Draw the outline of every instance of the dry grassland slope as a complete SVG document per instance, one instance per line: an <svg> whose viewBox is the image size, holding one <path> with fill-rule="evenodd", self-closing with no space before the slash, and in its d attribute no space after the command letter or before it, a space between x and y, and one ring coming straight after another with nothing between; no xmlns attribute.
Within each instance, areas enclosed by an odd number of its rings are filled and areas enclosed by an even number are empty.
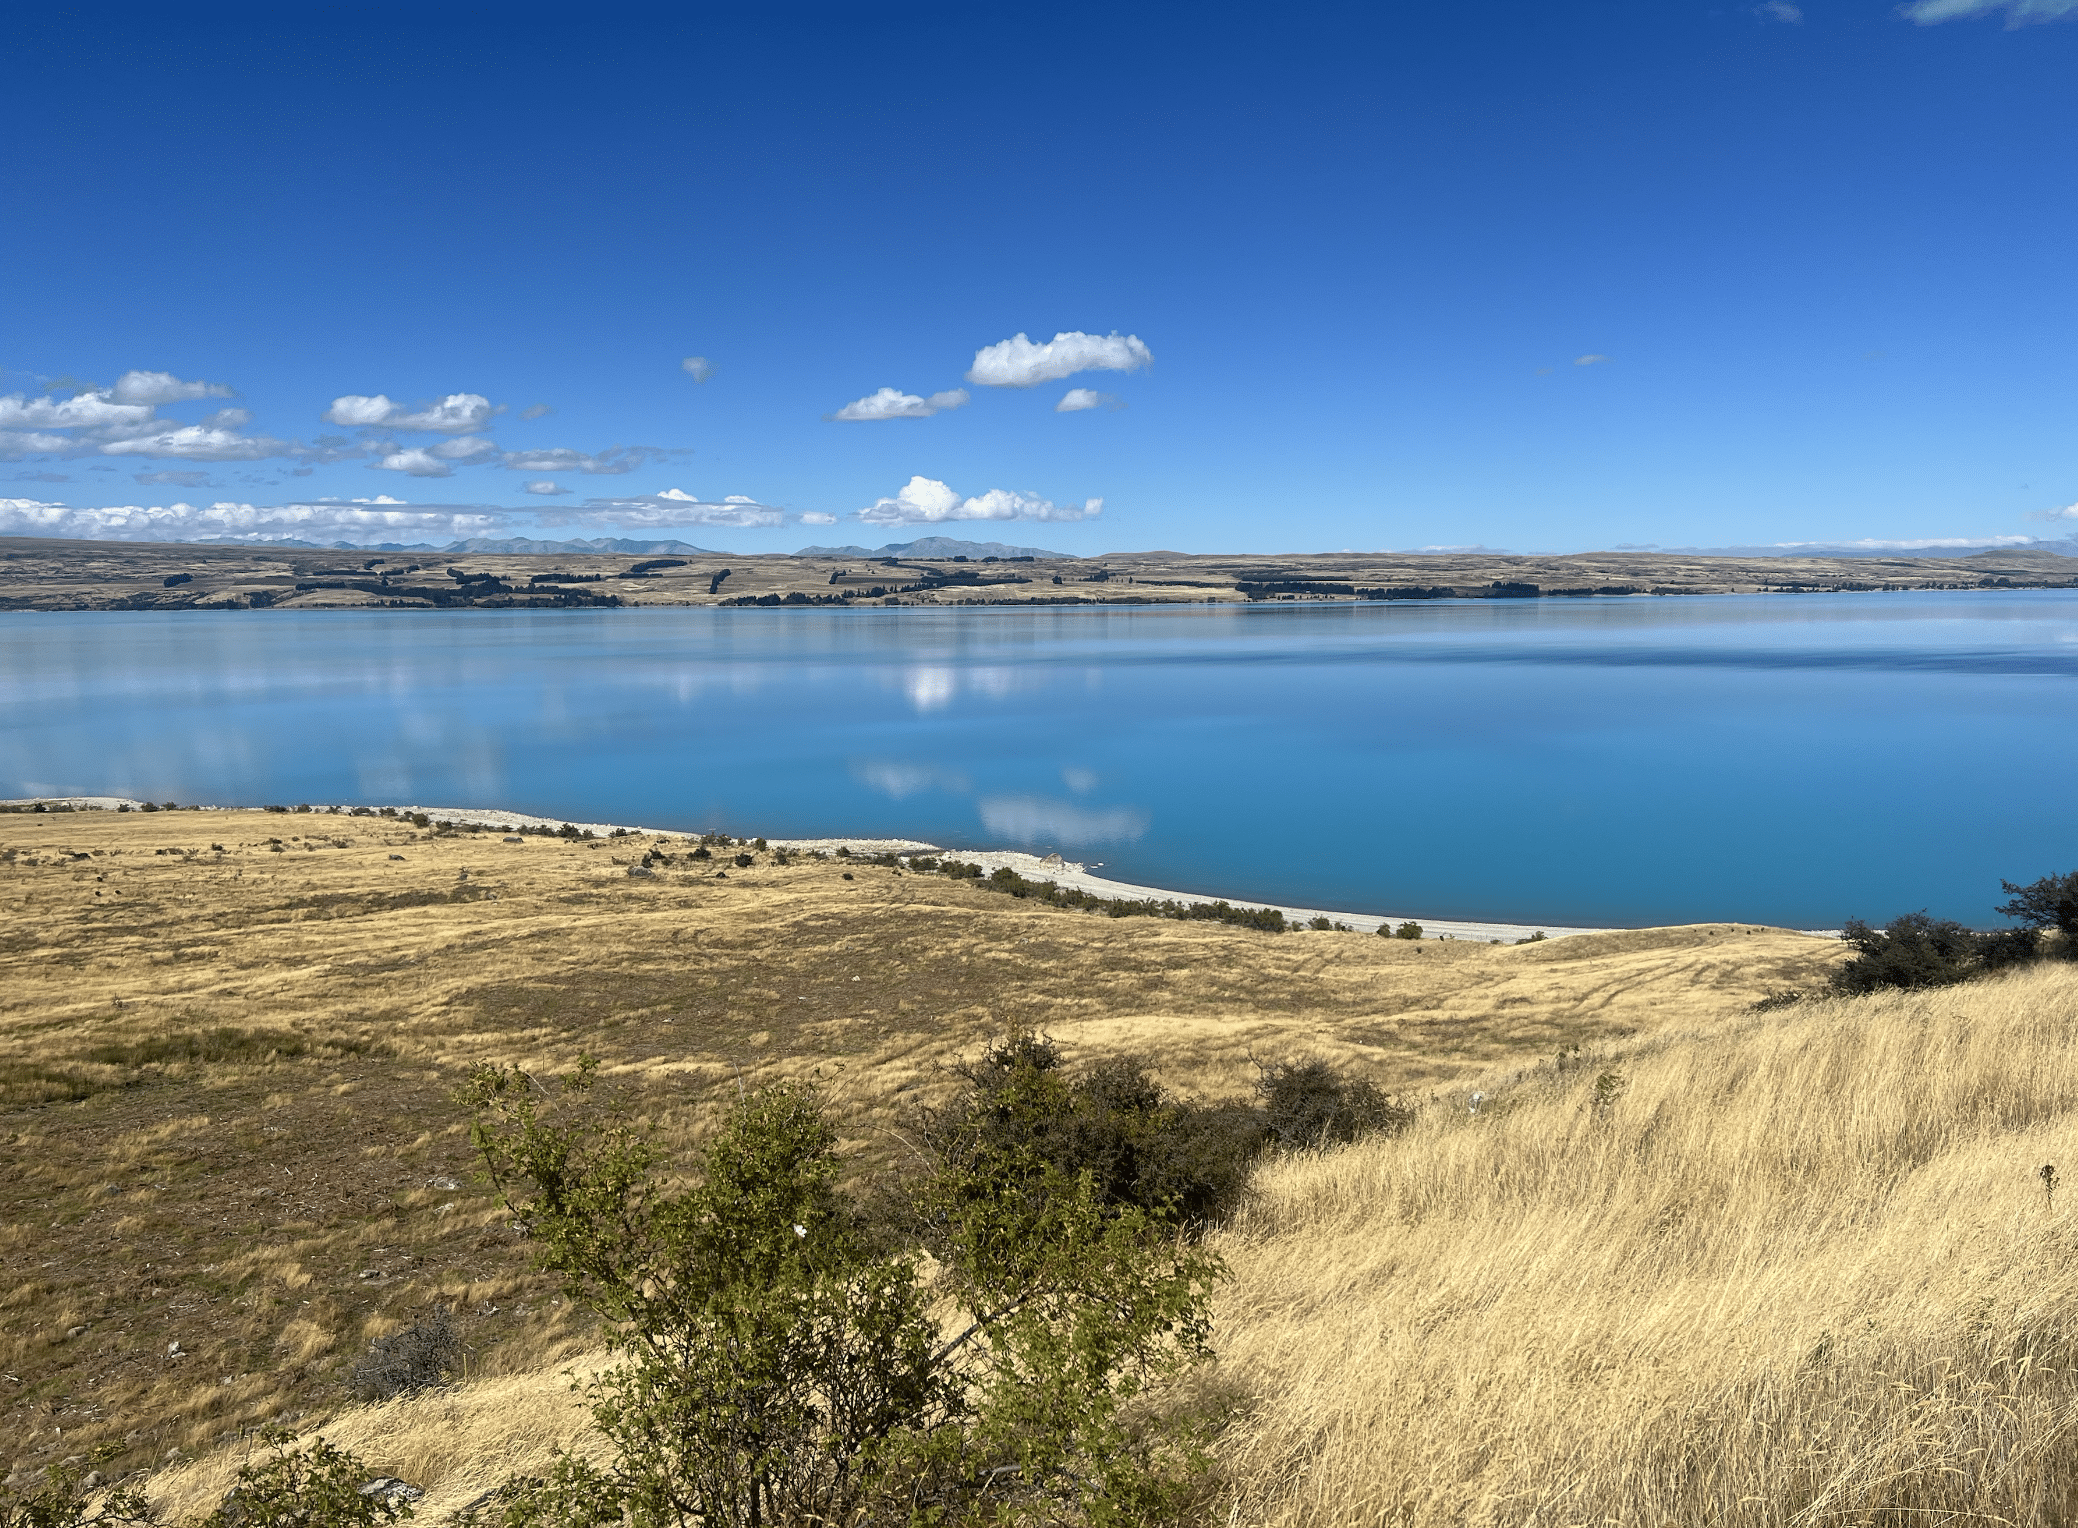
<svg viewBox="0 0 2078 1528"><path fill-rule="evenodd" d="M341 1383L355 1355L437 1298L461 1305L473 1384L455 1396L407 1405L481 1417L480 1450L355 1415L338 1437L386 1437L370 1461L459 1490L514 1446L524 1453L568 1423L553 1370L590 1345L470 1174L453 1086L478 1059L554 1071L588 1050L673 1134L695 1139L734 1080L817 1073L830 1091L862 1168L889 1157L902 1111L939 1086L939 1064L1015 1022L1049 1029L1076 1054L1143 1049L1175 1088L1210 1096L1244 1091L1254 1056L1330 1055L1447 1115L1471 1079L1530 1070L1566 1046L1598 1050L1733 1021L1768 991L1817 985L1840 947L1780 930L1716 925L1490 947L1098 917L1045 909L946 880L825 861L712 873L677 840L555 841L431 833L388 820L294 813L0 815L0 1374L0 1470L32 1468L116 1440L129 1470L204 1451L267 1419L320 1420L350 1403ZM655 878L630 879L625 866L653 846L675 861ZM529 1444L510 1386L541 1398L537 1442ZM1292 1445L1265 1420L1261 1448L1288 1462ZM1237 1371L1263 1365L1230 1321Z"/></svg>

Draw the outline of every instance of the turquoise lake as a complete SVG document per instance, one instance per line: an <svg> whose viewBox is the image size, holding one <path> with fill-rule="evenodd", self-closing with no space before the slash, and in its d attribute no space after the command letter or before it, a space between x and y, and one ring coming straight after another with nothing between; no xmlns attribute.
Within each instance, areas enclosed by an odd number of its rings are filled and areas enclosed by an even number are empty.
<svg viewBox="0 0 2078 1528"><path fill-rule="evenodd" d="M0 795L113 794L192 803L424 803L765 836L905 836L952 846L1056 849L1120 879L1193 891L1355 911L1526 923L1619 925L1734 918L1812 928L1920 909L1991 927L2000 886L2078 867L2078 591L1152 608L0 614Z"/></svg>

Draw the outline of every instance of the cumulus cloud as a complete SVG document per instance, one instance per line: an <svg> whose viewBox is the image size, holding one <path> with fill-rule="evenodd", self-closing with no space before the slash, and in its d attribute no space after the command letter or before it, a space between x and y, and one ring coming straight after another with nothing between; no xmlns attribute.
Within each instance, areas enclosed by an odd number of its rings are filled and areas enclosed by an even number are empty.
<svg viewBox="0 0 2078 1528"><path fill-rule="evenodd" d="M800 523L815 525L831 525L838 523L838 516L821 512L804 512L799 517Z"/></svg>
<svg viewBox="0 0 2078 1528"><path fill-rule="evenodd" d="M1081 505L1059 505L1034 495L997 488L966 499L943 482L918 475L892 497L884 497L858 512L859 520L876 525L903 525L968 520L1003 520L1078 521L1093 518L1101 513L1102 499L1093 497Z"/></svg>
<svg viewBox="0 0 2078 1528"><path fill-rule="evenodd" d="M88 387L69 398L31 397L19 393L0 398L0 460L33 456L160 456L205 461L257 460L293 451L289 442L241 434L253 417L244 408L223 408L196 425L183 425L158 415L162 404L230 395L230 389L214 382L184 381L167 373L133 371L125 373L113 387Z"/></svg>
<svg viewBox="0 0 2078 1528"><path fill-rule="evenodd" d="M1785 0L1765 0L1754 8L1753 14L1764 21L1795 25L1804 22L1804 15L1800 7Z"/></svg>
<svg viewBox="0 0 2078 1528"><path fill-rule="evenodd" d="M1901 14L1918 25L1933 25L1948 21L2004 13L2008 30L2031 24L2078 18L2078 0L1916 0L1901 7Z"/></svg>
<svg viewBox="0 0 2078 1528"><path fill-rule="evenodd" d="M441 478L453 476L453 463L436 457L426 448L413 447L394 450L370 465L376 469L399 472L422 478Z"/></svg>
<svg viewBox="0 0 2078 1528"><path fill-rule="evenodd" d="M549 415L554 412L552 407L544 403L536 403L519 411L518 417L525 421L532 421Z"/></svg>
<svg viewBox="0 0 2078 1528"><path fill-rule="evenodd" d="M2061 520L2078 520L2078 502L2069 506L2031 513L2028 518L2050 521Z"/></svg>
<svg viewBox="0 0 2078 1528"><path fill-rule="evenodd" d="M1123 401L1114 395L1086 388L1077 387L1069 390L1055 406L1055 412L1060 413L1083 411L1098 409L1120 409L1125 407Z"/></svg>
<svg viewBox="0 0 2078 1528"><path fill-rule="evenodd" d="M681 361L681 369L697 383L704 383L714 374L716 367L709 358L702 356L688 356Z"/></svg>
<svg viewBox="0 0 2078 1528"><path fill-rule="evenodd" d="M629 472L666 453L660 448L642 446L612 447L595 455L566 448L505 452L499 464L508 469L541 473L576 472L592 475L617 475Z"/></svg>
<svg viewBox="0 0 2078 1528"><path fill-rule="evenodd" d="M182 502L161 506L136 505L81 508L31 499L0 499L0 534L118 540L185 541L217 537L259 541L286 538L357 541L462 539L496 529L505 517L495 509L473 506L411 506L387 498L349 503L318 501L266 506L223 500L203 507Z"/></svg>
<svg viewBox="0 0 2078 1528"><path fill-rule="evenodd" d="M558 516L558 520L631 528L658 528L674 526L716 526L746 528L771 528L783 524L785 512L747 497L731 495L719 501L707 501L674 487L655 494L616 498L589 498L579 511Z"/></svg>
<svg viewBox="0 0 2078 1528"><path fill-rule="evenodd" d="M235 396L233 390L226 385L202 381L183 381L169 373L134 370L122 375L110 391L114 401L120 404L154 407L170 403L206 398Z"/></svg>
<svg viewBox="0 0 2078 1528"><path fill-rule="evenodd" d="M1602 354L1590 353L1578 357L1573 361L1574 366L1584 367L1611 362L1611 357Z"/></svg>
<svg viewBox="0 0 2078 1528"><path fill-rule="evenodd" d="M540 480L523 484L524 491L530 494L542 496L557 496L566 495L572 491L551 480Z"/></svg>
<svg viewBox="0 0 2078 1528"><path fill-rule="evenodd" d="M337 397L321 417L326 422L349 427L376 428L456 434L471 433L483 427L503 406L494 406L485 396L471 393L457 393L413 410L382 395L345 395Z"/></svg>
<svg viewBox="0 0 2078 1528"><path fill-rule="evenodd" d="M903 418L923 418L967 405L971 396L964 388L935 393L927 397L903 393L897 389L884 386L873 394L848 404L827 417L838 421L869 421Z"/></svg>
<svg viewBox="0 0 2078 1528"><path fill-rule="evenodd" d="M1062 379L1084 370L1132 371L1152 363L1151 350L1135 336L1101 336L1074 331L1058 333L1048 343L1034 343L1023 333L978 351L965 379L972 383L997 387L1027 387Z"/></svg>

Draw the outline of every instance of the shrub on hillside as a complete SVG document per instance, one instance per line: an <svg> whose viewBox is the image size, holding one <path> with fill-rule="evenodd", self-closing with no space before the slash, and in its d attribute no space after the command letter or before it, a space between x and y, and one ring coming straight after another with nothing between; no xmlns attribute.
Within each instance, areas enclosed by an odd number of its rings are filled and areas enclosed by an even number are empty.
<svg viewBox="0 0 2078 1528"><path fill-rule="evenodd" d="M1316 1058L1294 1063L1258 1064L1259 1074L1256 1086L1263 1127L1270 1139L1287 1148L1307 1148L1346 1143L1371 1133L1399 1133L1412 1122L1413 1112L1388 1096L1367 1079L1345 1076L1324 1060Z"/></svg>
<svg viewBox="0 0 2078 1528"><path fill-rule="evenodd" d="M1998 907L1999 913L2023 923L2024 930L2037 936L2054 932L2054 953L2065 959L2078 959L2078 870L2064 874L2047 876L2024 886L2002 881L2002 889L2009 894L2010 900ZM2030 954L2037 947L2030 943Z"/></svg>
<svg viewBox="0 0 2078 1528"><path fill-rule="evenodd" d="M1973 931L1952 920L1935 920L1923 912L1900 916L1879 930L1858 919L1849 919L1842 929L1842 940L1856 949L1857 957L1836 971L1832 979L1835 989L1845 994L1862 994L1888 988L1913 990L1957 983L1976 973L1980 960L1979 938Z"/></svg>
<svg viewBox="0 0 2078 1528"><path fill-rule="evenodd" d="M1020 1031L990 1045L978 1059L953 1068L965 1085L952 1104L921 1119L919 1133L941 1161L1023 1160L1073 1178L1087 1172L1101 1203L1195 1226L1221 1219L1235 1207L1252 1164L1268 1140L1256 1111L1242 1106L1198 1106L1174 1100L1149 1076L1146 1059L1129 1055L1107 1059L1071 1077L1055 1041Z"/></svg>
<svg viewBox="0 0 2078 1528"><path fill-rule="evenodd" d="M404 1329L374 1341L353 1369L351 1384L356 1393L367 1399L385 1400L431 1388L446 1379L460 1361L462 1349L459 1329L449 1306L435 1305Z"/></svg>
<svg viewBox="0 0 2078 1528"><path fill-rule="evenodd" d="M519 1072L479 1067L464 1094L482 1159L568 1293L603 1317L619 1363L593 1386L593 1420L613 1449L603 1466L564 1456L546 1480L520 1484L488 1519L511 1527L634 1522L656 1528L1066 1520L1123 1524L1171 1518L1199 1459L1195 1445L1153 1416L1123 1413L1152 1380L1207 1356L1206 1300L1220 1266L1143 1212L1105 1207L1091 1183L988 1131L945 1155L916 1189L918 1220L933 1227L941 1272L929 1286L923 1259L864 1239L838 1186L837 1137L812 1086L784 1083L739 1097L690 1178L665 1158L653 1131L591 1095L597 1064L588 1059L548 1097ZM938 1318L945 1303L958 1307L949 1341Z"/></svg>
<svg viewBox="0 0 2078 1528"><path fill-rule="evenodd" d="M144 1496L133 1488L120 1488L104 1495L98 1474L89 1470L89 1460L76 1458L44 1469L41 1489L17 1488L12 1482L0 1486L0 1528L114 1528L118 1525L143 1525L153 1522L153 1511ZM105 1445L91 1456L91 1464L101 1464L122 1451L118 1446Z"/></svg>
<svg viewBox="0 0 2078 1528"><path fill-rule="evenodd" d="M271 1427L261 1435L272 1451L269 1457L241 1466L237 1483L221 1507L205 1521L204 1528L376 1528L415 1516L406 1493L369 1490L370 1472L354 1455L316 1438L307 1448L296 1448L293 1430Z"/></svg>

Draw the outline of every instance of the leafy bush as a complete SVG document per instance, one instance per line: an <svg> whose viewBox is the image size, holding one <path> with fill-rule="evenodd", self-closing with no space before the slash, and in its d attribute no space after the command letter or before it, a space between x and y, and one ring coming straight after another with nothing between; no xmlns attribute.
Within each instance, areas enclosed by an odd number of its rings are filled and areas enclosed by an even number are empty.
<svg viewBox="0 0 2078 1528"><path fill-rule="evenodd" d="M352 1371L352 1388L366 1399L385 1400L431 1388L449 1376L463 1353L459 1329L449 1306L435 1305L404 1329L374 1341Z"/></svg>
<svg viewBox="0 0 2078 1528"><path fill-rule="evenodd" d="M205 1528L375 1528L415 1516L410 1504L390 1494L363 1490L371 1474L356 1457L317 1438L306 1448L296 1448L293 1430L272 1427L261 1435L272 1451L269 1457L241 1466L237 1483L221 1507L205 1521Z"/></svg>
<svg viewBox="0 0 2078 1528"><path fill-rule="evenodd" d="M465 1091L478 1151L568 1293L604 1317L619 1361L593 1388L593 1420L615 1449L605 1467L565 1457L546 1480L518 1483L490 1520L513 1527L633 1521L652 1526L1009 1521L1014 1514L1135 1522L1178 1493L1193 1451L1158 1427L1127 1427L1120 1412L1150 1379L1205 1356L1206 1298L1219 1266L1137 1210L1105 1210L1088 1175L1073 1178L1014 1139L962 1140L916 1192L916 1217L931 1228L943 1273L927 1287L920 1258L874 1247L836 1187L836 1137L811 1086L785 1083L740 1097L688 1183L662 1158L653 1132L592 1095L596 1063L587 1060L546 1099L520 1073L479 1067ZM932 1304L942 1297L961 1313L942 1330Z"/></svg>
<svg viewBox="0 0 2078 1528"><path fill-rule="evenodd" d="M739 853L734 856L734 864L739 868L750 868L756 863L753 856L747 853Z"/></svg>
<svg viewBox="0 0 2078 1528"><path fill-rule="evenodd" d="M146 1524L152 1521L152 1510L141 1492L120 1487L94 1507L91 1499L101 1491L98 1482L91 1488L86 1483L90 1477L86 1462L77 1461L48 1468L43 1489L22 1493L8 1486L0 1486L0 1528L111 1528L124 1524ZM105 1445L91 1456L91 1462L98 1465L122 1451L119 1446Z"/></svg>
<svg viewBox="0 0 2078 1528"><path fill-rule="evenodd" d="M1409 940L1420 940L1423 936L1423 930L1421 925L1410 920L1404 921L1395 928L1388 923L1382 923L1378 931L1381 936Z"/></svg>
<svg viewBox="0 0 2078 1528"><path fill-rule="evenodd" d="M1979 962L1979 937L1961 924L1948 920L1935 920L1923 912L1900 916L1879 930L1858 919L1847 920L1840 937L1858 951L1856 958L1836 971L1831 981L1836 990L1848 994L1862 994L1886 988L1914 990L1956 983L1976 973Z"/></svg>
<svg viewBox="0 0 2078 1528"><path fill-rule="evenodd" d="M2064 959L2078 959L2078 870L2064 874L2048 876L2024 886L2002 881L2002 888L2011 898L1997 909L2003 915L2021 922L2026 930L2038 936L2053 931L2057 936L2054 946L2056 953ZM2028 948L2031 956L2037 947L2032 941Z"/></svg>
<svg viewBox="0 0 2078 1528"><path fill-rule="evenodd" d="M1015 1032L989 1046L979 1059L953 1068L966 1086L949 1106L918 1120L918 1133L940 1159L968 1166L984 1157L1031 1156L1071 1180L1087 1175L1100 1203L1194 1226L1217 1220L1232 1209L1266 1137L1252 1109L1187 1105L1171 1098L1148 1075L1144 1057L1112 1057L1070 1078L1054 1041L1029 1032Z"/></svg>
<svg viewBox="0 0 2078 1528"><path fill-rule="evenodd" d="M1286 1147L1306 1148L1346 1143L1373 1132L1398 1133L1412 1122L1413 1112L1387 1096L1367 1079L1346 1077L1324 1060L1316 1058L1293 1063L1260 1064L1256 1086L1264 1129L1272 1140Z"/></svg>

